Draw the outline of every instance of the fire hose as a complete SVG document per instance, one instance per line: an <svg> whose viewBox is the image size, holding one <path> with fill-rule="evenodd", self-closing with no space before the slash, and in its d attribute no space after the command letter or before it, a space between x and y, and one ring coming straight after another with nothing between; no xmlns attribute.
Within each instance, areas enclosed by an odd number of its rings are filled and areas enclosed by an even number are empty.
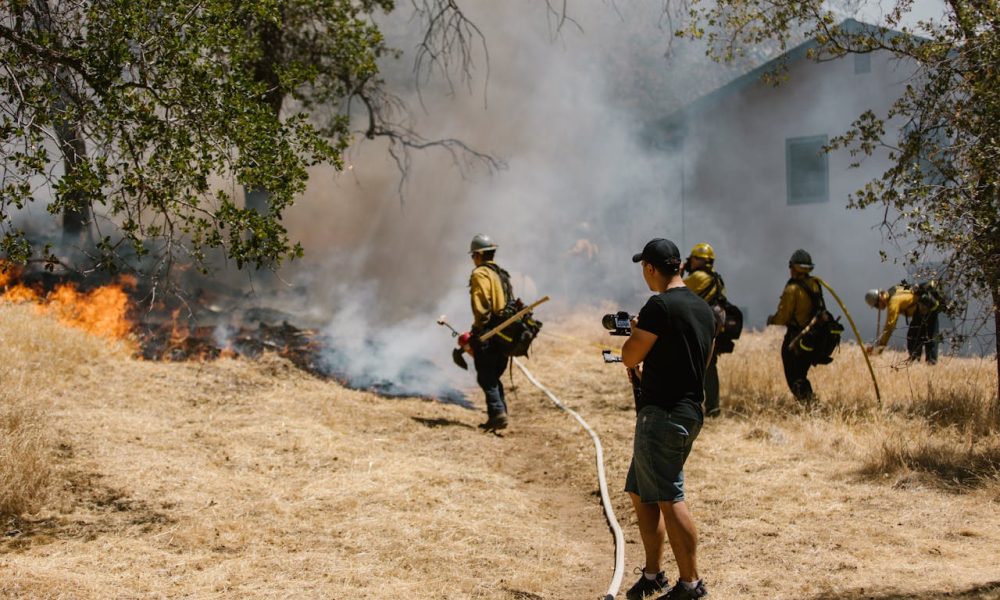
<svg viewBox="0 0 1000 600"><path fill-rule="evenodd" d="M556 406L574 417L591 437L594 443L596 452L596 462L601 501L608 524L614 536L615 544L615 566L611 582L603 600L614 600L620 588L624 573L624 537L613 510L607 486L607 482L603 462L603 448L598 436L585 420L575 411L567 407L553 394L538 381L517 358L512 357L511 362L518 367L531 383L546 395ZM539 300L489 332L488 335L492 335L520 316L548 300L548 295ZM441 315L436 322L452 331L453 337L460 337L459 332L448 323L445 315ZM459 362L456 358L456 363L465 368L464 361ZM463 342L463 347L459 348L459 352L467 351Z"/></svg>
<svg viewBox="0 0 1000 600"><path fill-rule="evenodd" d="M881 398L880 391L874 371L864 342L861 337L854 321L846 307L832 287L823 280L817 277L814 277L820 284L830 292L846 316L855 335L872 379L878 406L881 407Z"/></svg>
<svg viewBox="0 0 1000 600"><path fill-rule="evenodd" d="M541 391L559 408L568 413L576 419L593 440L596 451L596 462L601 501L608 524L614 536L615 544L615 565L612 579L607 592L602 600L614 600L620 588L624 572L624 537L613 510L608 491L603 462L603 449L599 437L589 425L578 413L564 405L560 400L538 381L517 358L511 360L531 383Z"/></svg>

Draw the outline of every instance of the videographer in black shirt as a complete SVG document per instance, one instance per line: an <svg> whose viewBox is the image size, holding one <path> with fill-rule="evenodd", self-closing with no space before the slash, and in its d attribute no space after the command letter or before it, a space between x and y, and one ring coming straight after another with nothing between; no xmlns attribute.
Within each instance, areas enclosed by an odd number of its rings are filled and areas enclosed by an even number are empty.
<svg viewBox="0 0 1000 600"><path fill-rule="evenodd" d="M653 294L633 322L632 333L622 348L622 360L632 377L640 377L640 390L636 400L637 417L632 460L624 488L630 494L637 517L646 560L642 576L627 593L628 600L639 600L648 594L660 592L669 585L661 566L664 555L664 541L668 539L679 570L679 581L663 598L673 600L705 597L708 593L698 574L696 560L697 530L685 503L683 467L703 423L704 376L711 356L717 324L712 310L706 302L687 288L680 274L681 258L676 245L667 239L655 239L646 244L642 252L633 256L633 262L641 262L643 277Z"/></svg>

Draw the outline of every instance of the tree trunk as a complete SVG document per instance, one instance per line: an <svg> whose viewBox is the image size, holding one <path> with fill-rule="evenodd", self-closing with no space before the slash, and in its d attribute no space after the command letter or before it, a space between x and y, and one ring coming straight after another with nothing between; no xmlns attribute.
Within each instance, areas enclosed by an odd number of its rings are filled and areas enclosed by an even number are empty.
<svg viewBox="0 0 1000 600"><path fill-rule="evenodd" d="M258 39L261 46L261 55L254 66L254 80L267 86L264 99L275 116L279 118L285 95L278 72L278 66L282 63L283 45L284 41L280 23L265 21L261 26ZM269 210L269 193L267 189L261 188L247 188L245 192L245 208L253 209L262 214L267 214Z"/></svg>
<svg viewBox="0 0 1000 600"><path fill-rule="evenodd" d="M997 380L996 401L994 405L994 417L998 425L1000 425L1000 282L993 285L992 293L994 320L994 333L996 349L995 359L997 370Z"/></svg>
<svg viewBox="0 0 1000 600"><path fill-rule="evenodd" d="M64 178L71 178L76 172L80 164L86 156L86 146L77 124L56 120L55 129L64 164ZM65 205L63 212L62 230L64 243L80 242L85 232L90 232L88 227L90 214L89 206L86 201L78 191L70 190L64 199Z"/></svg>
<svg viewBox="0 0 1000 600"><path fill-rule="evenodd" d="M79 124L65 118L68 106L67 95L71 85L71 80L62 67L57 67L54 76L54 83L62 97L55 103L52 117L59 149L63 157L64 168L63 179L70 179L76 172L79 166L85 159L87 153L85 144ZM63 220L62 227L64 244L75 242L79 243L84 232L89 233L88 225L90 214L89 205L79 192L71 189L64 199ZM35 0L36 28L51 35L53 31L52 16L48 0Z"/></svg>

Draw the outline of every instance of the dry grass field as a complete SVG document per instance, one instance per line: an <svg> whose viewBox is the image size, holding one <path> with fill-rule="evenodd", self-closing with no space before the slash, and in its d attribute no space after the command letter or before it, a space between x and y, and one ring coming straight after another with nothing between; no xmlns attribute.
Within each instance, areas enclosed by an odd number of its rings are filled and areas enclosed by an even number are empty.
<svg viewBox="0 0 1000 600"><path fill-rule="evenodd" d="M135 360L128 349L59 324L25 306L0 306L0 461L0 511L10 515L0 522L0 598L385 598L553 600L600 597L611 578L613 543L599 506L592 445L576 423L515 372L516 395L510 394L512 426L501 438L477 431L483 412L421 399L386 399L314 379L281 360L156 363ZM778 356L779 330L747 335L720 364L725 417L707 422L688 465L689 500L701 531L701 569L715 599L870 599L1000 598L1000 434L988 407L997 385L994 362L946 357L936 367L900 365L900 355L887 354L875 360L884 398L878 407L857 348L847 344L833 364L815 369L813 381L821 402L806 411L795 404L785 388ZM633 404L621 366L602 364L597 345L606 341L594 312L548 325L527 366L568 405L588 420L602 438L616 512L626 532L628 569L642 564L642 551L622 484L630 453ZM482 407L477 389L468 394Z"/></svg>

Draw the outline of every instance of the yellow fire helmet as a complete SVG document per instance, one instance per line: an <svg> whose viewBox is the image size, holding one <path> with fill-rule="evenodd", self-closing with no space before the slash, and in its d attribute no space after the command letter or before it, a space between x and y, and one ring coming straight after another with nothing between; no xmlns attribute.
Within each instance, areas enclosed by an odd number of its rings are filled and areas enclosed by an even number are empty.
<svg viewBox="0 0 1000 600"><path fill-rule="evenodd" d="M710 262L714 262L715 256L712 246L707 243L699 243L692 247L690 254L691 257L700 258Z"/></svg>

